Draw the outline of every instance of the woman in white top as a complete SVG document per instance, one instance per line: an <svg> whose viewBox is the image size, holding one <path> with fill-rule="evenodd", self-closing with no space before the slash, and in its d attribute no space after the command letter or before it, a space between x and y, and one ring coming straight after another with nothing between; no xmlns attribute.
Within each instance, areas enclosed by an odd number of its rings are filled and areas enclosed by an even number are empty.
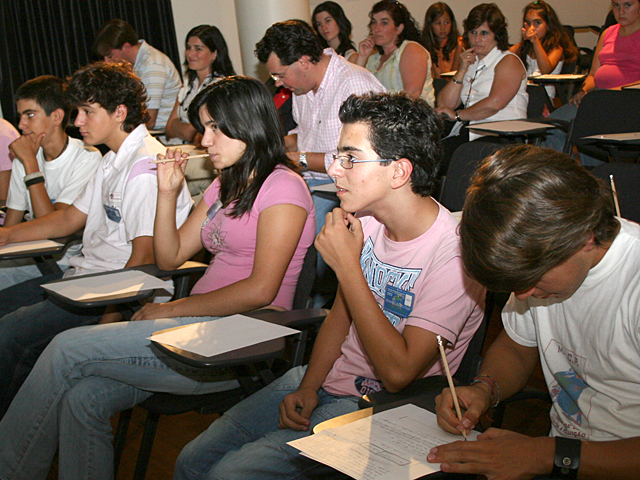
<svg viewBox="0 0 640 480"><path fill-rule="evenodd" d="M445 174L449 159L457 147L461 144L480 137L461 127L464 123L479 123L493 121L526 118L528 99L526 91L526 70L521 60L514 54L509 52L507 25L505 17L495 4L480 4L472 9L464 23L465 30L463 35L466 44L470 47L462 52L459 69L449 82L438 95L438 107L436 111L446 119L456 121L449 136L444 141L445 153L440 174Z"/></svg>
<svg viewBox="0 0 640 480"><path fill-rule="evenodd" d="M179 93L173 110L167 122L165 133L166 139L176 139L186 142L194 142L197 133L194 127L189 123L188 110L190 103L203 88L225 76L236 75L229 57L227 45L221 33L217 27L208 25L201 25L191 29L187 35L185 43L186 49L185 56L186 78L183 86Z"/></svg>
<svg viewBox="0 0 640 480"><path fill-rule="evenodd" d="M313 28L319 38L324 48L333 48L340 55L344 57L350 62L355 63L357 58L357 52L354 44L350 38L352 29L352 25L346 16L344 11L340 5L332 1L327 1L321 3L316 6L312 14Z"/></svg>
<svg viewBox="0 0 640 480"><path fill-rule="evenodd" d="M422 98L434 107L435 99L431 74L431 59L429 53L420 43L421 35L415 21L405 6L397 1L384 0L375 4L369 14L370 20L370 35L359 44L357 64L365 67L375 75L389 92L404 91L414 97Z"/></svg>
<svg viewBox="0 0 640 480"><path fill-rule="evenodd" d="M578 50L565 31L554 9L543 0L537 0L525 6L522 31L522 40L511 47L510 51L518 55L527 68L527 75L556 74L561 72L564 62L571 63L575 62L578 54ZM547 92L552 99L556 96L555 87L551 85L546 87Z"/></svg>

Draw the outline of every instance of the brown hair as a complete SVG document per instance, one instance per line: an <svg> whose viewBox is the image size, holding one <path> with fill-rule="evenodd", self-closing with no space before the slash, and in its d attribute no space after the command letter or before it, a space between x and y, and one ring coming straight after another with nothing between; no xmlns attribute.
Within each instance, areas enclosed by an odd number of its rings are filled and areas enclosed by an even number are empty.
<svg viewBox="0 0 640 480"><path fill-rule="evenodd" d="M468 274L492 291L518 291L530 288L549 270L565 261L585 244L590 233L594 233L596 245L606 244L615 237L620 223L615 219L611 191L604 183L591 175L572 158L554 150L524 145L515 145L500 150L482 162L469 187L460 226L463 263Z"/></svg>

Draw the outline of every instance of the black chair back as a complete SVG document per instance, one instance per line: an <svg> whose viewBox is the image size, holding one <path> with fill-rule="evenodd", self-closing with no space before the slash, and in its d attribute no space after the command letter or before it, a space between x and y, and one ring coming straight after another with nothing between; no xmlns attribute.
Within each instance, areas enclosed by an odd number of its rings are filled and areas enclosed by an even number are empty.
<svg viewBox="0 0 640 480"><path fill-rule="evenodd" d="M453 212L462 210L466 195L466 191L470 183L470 179L475 172L480 161L501 148L499 144L477 141L464 143L456 149L451 159L442 188L439 200L446 208Z"/></svg>
<svg viewBox="0 0 640 480"><path fill-rule="evenodd" d="M434 78L433 81L433 85L435 94L435 98L437 99L439 92L447 85L448 81L447 79L443 78Z"/></svg>
<svg viewBox="0 0 640 480"><path fill-rule="evenodd" d="M527 92L529 97L528 101L527 114L527 119L536 119L542 117L545 105L546 105L550 113L554 108L550 98L549 97L545 87L541 85L527 85Z"/></svg>
<svg viewBox="0 0 640 480"><path fill-rule="evenodd" d="M608 185L610 185L610 175L613 175L621 214L623 218L640 223L640 164L620 163L610 163L600 165L594 168L592 174L597 177L602 179Z"/></svg>
<svg viewBox="0 0 640 480"><path fill-rule="evenodd" d="M583 152L600 159L608 160L607 150L599 146L589 145L590 141L580 140L584 137L599 134L627 133L640 131L640 94L639 90L595 90L586 95L581 102L576 116L570 128L564 148L564 153L570 153L572 144L574 144Z"/></svg>
<svg viewBox="0 0 640 480"><path fill-rule="evenodd" d="M314 283L315 277L317 258L317 252L313 242L305 254L301 272L300 273L296 287L293 300L292 309L296 310L310 308L312 303L311 295L311 291Z"/></svg>

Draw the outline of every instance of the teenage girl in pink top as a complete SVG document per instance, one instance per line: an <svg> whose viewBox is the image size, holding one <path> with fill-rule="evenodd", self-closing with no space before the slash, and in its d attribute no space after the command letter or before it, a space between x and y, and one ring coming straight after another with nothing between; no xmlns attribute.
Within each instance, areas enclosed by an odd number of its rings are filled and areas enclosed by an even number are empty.
<svg viewBox="0 0 640 480"><path fill-rule="evenodd" d="M266 88L256 80L246 77L234 76L225 78L203 90L194 100L189 110L190 120L197 130L203 133L202 146L206 147L214 166L220 173L183 226L177 229L174 221L176 193L183 181L187 154L178 150L168 150L167 157L178 161L158 165L159 192L154 234L154 242L157 264L164 269L175 269L205 247L214 255L207 272L194 287L189 297L163 304L147 304L133 316L133 320L191 316L223 316L273 305L286 309L291 309L296 283L306 251L313 241L315 232L314 208L308 189L286 155L275 108Z"/></svg>

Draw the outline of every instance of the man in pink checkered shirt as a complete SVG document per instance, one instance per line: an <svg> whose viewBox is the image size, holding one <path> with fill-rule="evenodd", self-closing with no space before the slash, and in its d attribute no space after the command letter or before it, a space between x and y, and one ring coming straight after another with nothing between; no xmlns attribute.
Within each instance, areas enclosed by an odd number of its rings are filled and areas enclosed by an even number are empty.
<svg viewBox="0 0 640 480"><path fill-rule="evenodd" d="M315 33L308 24L301 21L293 20L273 24L256 46L256 56L266 66L277 86L283 86L293 92L293 117L298 127L287 134L286 143L289 157L302 167L305 180L310 187L332 182L326 171L333 161L332 154L336 153L341 126L338 114L340 106L350 95L385 91L384 86L367 70L349 62L332 49L323 49ZM336 198L313 194L318 234L324 225L326 214L339 205ZM321 279L325 276L326 266L320 257L316 276ZM321 295L315 301L315 306L322 307L325 297Z"/></svg>

